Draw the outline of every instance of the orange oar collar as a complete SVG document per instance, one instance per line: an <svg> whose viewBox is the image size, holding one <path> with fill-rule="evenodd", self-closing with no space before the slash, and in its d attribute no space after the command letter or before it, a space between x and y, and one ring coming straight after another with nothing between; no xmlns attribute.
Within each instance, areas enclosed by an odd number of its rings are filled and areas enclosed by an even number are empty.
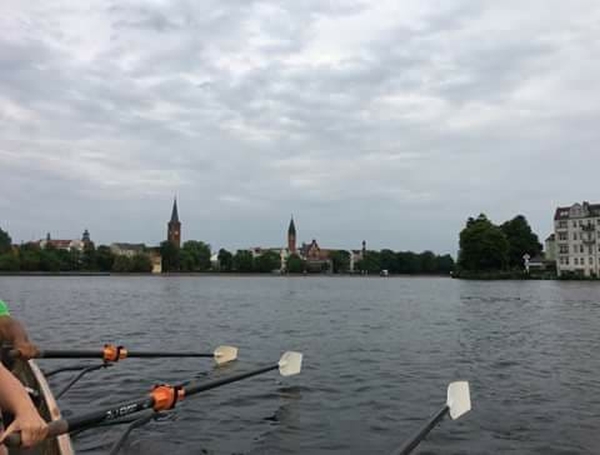
<svg viewBox="0 0 600 455"><path fill-rule="evenodd" d="M103 360L106 362L116 362L127 358L127 350L122 346L116 346L109 344L105 344L103 352Z"/></svg>
<svg viewBox="0 0 600 455"><path fill-rule="evenodd" d="M185 395L185 391L182 386L172 386L164 384L156 385L150 394L154 401L153 408L156 412L168 410L173 408L177 402L183 399Z"/></svg>

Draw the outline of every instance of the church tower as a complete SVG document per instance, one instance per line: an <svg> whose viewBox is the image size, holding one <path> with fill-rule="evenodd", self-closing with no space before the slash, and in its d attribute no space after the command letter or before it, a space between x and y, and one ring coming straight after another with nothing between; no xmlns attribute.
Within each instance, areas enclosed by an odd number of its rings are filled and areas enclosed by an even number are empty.
<svg viewBox="0 0 600 455"><path fill-rule="evenodd" d="M291 254L297 253L296 252L296 230L293 218L293 216L292 215L288 230L288 249Z"/></svg>
<svg viewBox="0 0 600 455"><path fill-rule="evenodd" d="M168 224L168 236L167 240L179 248L181 241L181 224L178 215L177 201L178 200L174 199L171 218Z"/></svg>

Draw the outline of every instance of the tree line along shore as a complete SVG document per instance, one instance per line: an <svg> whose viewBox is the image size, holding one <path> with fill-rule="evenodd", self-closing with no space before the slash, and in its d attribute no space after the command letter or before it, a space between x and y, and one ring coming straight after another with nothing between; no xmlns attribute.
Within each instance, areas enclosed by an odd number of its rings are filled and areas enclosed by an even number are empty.
<svg viewBox="0 0 600 455"><path fill-rule="evenodd" d="M150 273L153 269L153 256L160 256L162 273L229 273L236 274L269 273L281 270L281 256L273 251L267 251L256 257L251 251L241 249L234 253L222 248L217 252L216 261L212 258L210 245L201 241L191 240L184 242L181 248L167 241L162 242L159 248L144 248L132 255L115 254L108 245L95 246L93 242L86 242L81 250L73 249L69 251L56 248L50 243L42 247L36 243L28 243L20 245L12 245L10 235L0 228L0 272L9 273L70 273ZM384 269L390 274L423 275L448 275L455 270L455 262L451 255L437 255L429 250L419 253L408 251L396 252L387 248L379 251L367 250L361 260L354 262L351 272L349 251L335 250L330 253L330 265L327 270L310 268L308 262L297 254L291 254L285 261L284 273L297 274L310 273L355 274L379 274Z"/></svg>
<svg viewBox="0 0 600 455"><path fill-rule="evenodd" d="M315 273L375 275L385 271L391 275L451 275L456 278L477 279L504 279L557 278L552 268L541 273L526 273L523 258L525 254L535 258L543 254L543 247L524 215L519 215L498 225L494 224L485 214L480 214L477 218L469 217L459 235L459 249L457 262L451 255L437 255L429 250L419 253L386 249L378 251L367 250L361 259L350 266L350 253L345 250L335 250L330 253L331 264L327 270L310 270L305 259L294 253L285 259L285 268L281 267L281 256L273 251L266 251L257 257L248 250L229 251L223 248L211 259L211 248L206 242L192 240L186 241L180 248L168 241L162 242L160 247L143 249L132 255L117 255L106 245L95 246L93 242L86 243L82 250L65 251L47 245L44 249L35 244L12 245L10 235L0 228L0 272L10 273L47 272L148 273L153 269L152 254L160 253L162 273L223 273L240 274L284 272L292 274Z"/></svg>

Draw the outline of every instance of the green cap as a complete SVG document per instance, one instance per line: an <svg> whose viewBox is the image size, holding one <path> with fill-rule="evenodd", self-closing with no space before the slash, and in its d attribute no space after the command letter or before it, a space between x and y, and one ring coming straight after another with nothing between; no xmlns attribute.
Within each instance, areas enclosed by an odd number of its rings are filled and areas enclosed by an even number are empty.
<svg viewBox="0 0 600 455"><path fill-rule="evenodd" d="M10 313L7 305L4 301L0 300L0 317L3 316L10 316Z"/></svg>

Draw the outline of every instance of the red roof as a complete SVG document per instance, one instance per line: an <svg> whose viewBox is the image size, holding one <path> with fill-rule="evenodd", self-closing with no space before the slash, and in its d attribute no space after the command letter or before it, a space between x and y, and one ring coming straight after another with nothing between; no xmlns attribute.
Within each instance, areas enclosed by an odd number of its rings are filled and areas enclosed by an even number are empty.
<svg viewBox="0 0 600 455"><path fill-rule="evenodd" d="M56 239L58 240L52 239L51 240L46 243L48 243L56 247L69 247L71 244L72 240L62 240Z"/></svg>

